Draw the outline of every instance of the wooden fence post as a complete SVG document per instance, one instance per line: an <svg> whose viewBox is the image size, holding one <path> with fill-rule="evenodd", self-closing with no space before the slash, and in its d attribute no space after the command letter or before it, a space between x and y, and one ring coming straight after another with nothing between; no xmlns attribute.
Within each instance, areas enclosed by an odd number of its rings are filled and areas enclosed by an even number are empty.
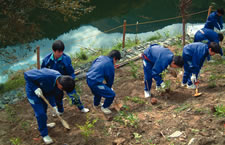
<svg viewBox="0 0 225 145"><path fill-rule="evenodd" d="M40 69L40 46L38 46L36 47L37 51L37 69Z"/></svg>
<svg viewBox="0 0 225 145"><path fill-rule="evenodd" d="M207 18L207 20L212 10L212 6L209 6Z"/></svg>
<svg viewBox="0 0 225 145"><path fill-rule="evenodd" d="M183 28L183 38L182 36L183 43L182 43L184 48L185 45L185 38L186 32L185 34L186 28L185 29L186 25L185 27L186 22L184 17L182 20Z"/></svg>
<svg viewBox="0 0 225 145"><path fill-rule="evenodd" d="M126 27L126 20L124 20L123 29L123 41L122 48L126 47L125 46L125 39Z"/></svg>
<svg viewBox="0 0 225 145"><path fill-rule="evenodd" d="M135 42L137 45L138 41L137 35L138 33L138 22L137 20L136 27L136 33Z"/></svg>

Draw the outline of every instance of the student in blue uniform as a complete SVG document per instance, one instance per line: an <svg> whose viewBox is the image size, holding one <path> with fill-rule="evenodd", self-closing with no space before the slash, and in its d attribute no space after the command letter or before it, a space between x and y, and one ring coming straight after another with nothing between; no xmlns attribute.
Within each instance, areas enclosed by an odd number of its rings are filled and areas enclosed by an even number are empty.
<svg viewBox="0 0 225 145"><path fill-rule="evenodd" d="M218 30L224 29L223 28L223 22L222 17L224 14L224 9L222 8L219 9L218 8L216 12L212 12L207 19L206 23L204 27L205 28L212 29L213 31L215 26Z"/></svg>
<svg viewBox="0 0 225 145"><path fill-rule="evenodd" d="M165 89L166 86L161 77L161 73L170 65L170 67L175 68L182 67L184 63L182 57L180 56L174 56L174 55L168 48L164 48L164 47L157 44L152 44L154 45L150 45L147 49L145 49L143 54L142 56L143 60L144 78L145 86L144 90L145 98L151 97L151 93L150 92L152 84L152 78L154 78L156 82L156 88L158 91L161 87L161 89Z"/></svg>
<svg viewBox="0 0 225 145"><path fill-rule="evenodd" d="M208 45L209 44L211 43L209 42L215 42L219 44L219 42L222 42L224 38L223 34L221 33L217 33L211 29L205 28L201 28L203 29L198 30L195 35L194 38L194 42L204 42L206 40ZM222 57L223 55L222 48L220 54Z"/></svg>
<svg viewBox="0 0 225 145"><path fill-rule="evenodd" d="M46 144L50 144L54 142L48 134L47 115L46 116L47 108L47 104L40 98L42 95L47 98L49 102L54 102L54 92L59 89L60 90L64 91L69 92L73 91L75 86L75 82L73 78L70 76L61 75L59 72L51 69L44 68L44 69L37 70L37 69L30 70L24 73L24 77L26 82L26 92L28 100L32 107L35 113L35 116L37 120L38 126L38 128L43 139Z"/></svg>
<svg viewBox="0 0 225 145"><path fill-rule="evenodd" d="M94 106L99 106L100 102L102 97L106 98L105 99L103 106L101 106L101 110L106 114L110 114L112 110L108 109L113 102L114 98L116 95L112 88L112 87L114 80L114 72L115 74L114 64L121 59L121 55L119 51L117 50L112 50L109 54L108 56L100 56L96 59L93 61L92 65L86 75L87 83L89 87L94 95ZM106 82L106 84L103 83L104 79Z"/></svg>
<svg viewBox="0 0 225 145"><path fill-rule="evenodd" d="M200 70L203 65L204 61L205 61L206 57L215 55L216 53L220 53L221 49L219 45L215 42L210 42L210 44L205 44L200 42L196 42L184 46L183 50L184 68L184 73L183 77L182 86L186 86L187 84L187 88L191 89L195 89L196 87L194 83L197 81L197 78L199 74Z"/></svg>
<svg viewBox="0 0 225 145"><path fill-rule="evenodd" d="M53 52L49 54L44 58L42 63L41 68L47 68L56 70L62 74L63 75L69 75L75 79L75 77L74 70L72 66L70 57L64 53L63 54L64 48L64 44L61 40L57 40L53 43L52 48ZM89 112L89 110L88 108L84 108L83 104L81 103L79 95L77 94L75 89L67 95L72 99L72 104L75 104L81 112L85 112L83 113ZM64 111L63 102L63 95L64 95L63 91L62 91L58 89L55 93L56 106L54 108L59 112L57 113L61 115Z"/></svg>

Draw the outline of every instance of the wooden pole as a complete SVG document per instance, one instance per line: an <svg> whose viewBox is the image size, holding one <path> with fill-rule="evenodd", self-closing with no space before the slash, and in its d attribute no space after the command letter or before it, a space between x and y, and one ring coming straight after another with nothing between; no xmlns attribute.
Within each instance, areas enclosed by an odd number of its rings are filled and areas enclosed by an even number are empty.
<svg viewBox="0 0 225 145"><path fill-rule="evenodd" d="M38 46L36 47L37 51L37 69L40 69L40 46Z"/></svg>
<svg viewBox="0 0 225 145"><path fill-rule="evenodd" d="M126 27L126 20L124 20L123 29L123 41L122 48L126 47L125 46L125 39Z"/></svg>
<svg viewBox="0 0 225 145"><path fill-rule="evenodd" d="M212 6L209 6L207 18L207 20L212 10Z"/></svg>
<svg viewBox="0 0 225 145"><path fill-rule="evenodd" d="M137 34L138 32L138 22L137 20L136 27L136 34L135 41L137 45L138 42Z"/></svg>
<svg viewBox="0 0 225 145"><path fill-rule="evenodd" d="M182 36L183 42L183 48L185 45L185 34L186 36L185 31L185 18L183 16L182 20L183 28L183 38Z"/></svg>

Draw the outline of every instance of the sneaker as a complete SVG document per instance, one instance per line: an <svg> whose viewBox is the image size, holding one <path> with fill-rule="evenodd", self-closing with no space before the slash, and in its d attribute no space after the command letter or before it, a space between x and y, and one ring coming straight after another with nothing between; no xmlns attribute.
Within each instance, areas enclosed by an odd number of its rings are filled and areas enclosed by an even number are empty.
<svg viewBox="0 0 225 145"><path fill-rule="evenodd" d="M110 109L106 108L105 109L102 105L101 109L103 113L104 112L106 114L111 114L112 113Z"/></svg>
<svg viewBox="0 0 225 145"><path fill-rule="evenodd" d="M48 128L52 128L55 127L56 123L52 122L53 123L48 123L47 126Z"/></svg>
<svg viewBox="0 0 225 145"><path fill-rule="evenodd" d="M43 137L43 142L44 140L45 144L52 144L53 142L53 141L50 136L46 135L48 136Z"/></svg>
<svg viewBox="0 0 225 145"><path fill-rule="evenodd" d="M85 113L89 112L89 109L88 108L84 108L80 111L83 113Z"/></svg>
<svg viewBox="0 0 225 145"><path fill-rule="evenodd" d="M192 85L187 85L187 88L190 89L196 89L196 87L193 83Z"/></svg>
<svg viewBox="0 0 225 145"><path fill-rule="evenodd" d="M181 87L185 87L187 84L188 83L181 83Z"/></svg>
<svg viewBox="0 0 225 145"><path fill-rule="evenodd" d="M147 98L151 97L151 95L149 91L144 91L145 98Z"/></svg>

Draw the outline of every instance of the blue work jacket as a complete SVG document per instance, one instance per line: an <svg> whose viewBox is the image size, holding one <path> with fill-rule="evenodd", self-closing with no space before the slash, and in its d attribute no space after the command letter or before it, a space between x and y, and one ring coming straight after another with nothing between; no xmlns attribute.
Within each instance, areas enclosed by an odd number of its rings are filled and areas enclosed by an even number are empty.
<svg viewBox="0 0 225 145"><path fill-rule="evenodd" d="M204 27L204 28L208 28L214 30L214 26L215 27L219 30L223 29L223 23L222 16L218 16L217 13L218 12L212 12L209 16Z"/></svg>
<svg viewBox="0 0 225 145"><path fill-rule="evenodd" d="M215 42L219 44L219 38L218 33L217 33L211 29L205 28L200 29L202 30L197 31L194 37L194 42L201 42L205 40L208 41L207 44L210 44L210 42ZM220 55L223 56L223 52L221 48Z"/></svg>
<svg viewBox="0 0 225 145"><path fill-rule="evenodd" d="M33 69L28 71L24 73L24 77L26 81L26 90L28 94L26 95L30 96L34 96L35 95L34 91L38 88L42 88L41 89L43 93L43 94L47 96L52 94L56 88L57 88L56 83L57 78L61 76L61 74L57 71L50 69L44 68L39 70L37 69Z"/></svg>
<svg viewBox="0 0 225 145"><path fill-rule="evenodd" d="M48 54L45 58L44 58L42 63L41 68L47 68L56 70L62 74L63 75L69 75L75 79L75 77L74 70L72 66L70 57L67 55L63 53L63 55L59 58L56 60L54 58L53 53Z"/></svg>
<svg viewBox="0 0 225 145"><path fill-rule="evenodd" d="M209 45L210 42L215 42L219 44L219 38L218 33L217 33L211 29L206 28L202 28L202 29L197 31L194 37L194 42L200 42L204 40L207 40Z"/></svg>
<svg viewBox="0 0 225 145"><path fill-rule="evenodd" d="M184 62L185 60L188 65L190 70L189 71L197 75L199 72L207 56L208 58L209 54L209 50L208 45L200 42L194 42L196 43L192 43L184 46L186 47L183 48L183 56Z"/></svg>
<svg viewBox="0 0 225 145"><path fill-rule="evenodd" d="M150 64L151 62L153 66L152 71L152 76L157 82L161 82L162 80L160 73L161 74L166 68L167 70L168 64L169 66L172 62L174 54L167 48L165 48L157 44L152 44L154 45L150 45L147 49L146 48L143 54L149 59L146 61L150 61Z"/></svg>
<svg viewBox="0 0 225 145"><path fill-rule="evenodd" d="M98 58L93 61L92 65L87 73L87 78L90 86L95 85L102 84L104 80L106 81L106 85L111 88L113 84L114 80L115 69L114 67L113 58L106 56L99 56Z"/></svg>

